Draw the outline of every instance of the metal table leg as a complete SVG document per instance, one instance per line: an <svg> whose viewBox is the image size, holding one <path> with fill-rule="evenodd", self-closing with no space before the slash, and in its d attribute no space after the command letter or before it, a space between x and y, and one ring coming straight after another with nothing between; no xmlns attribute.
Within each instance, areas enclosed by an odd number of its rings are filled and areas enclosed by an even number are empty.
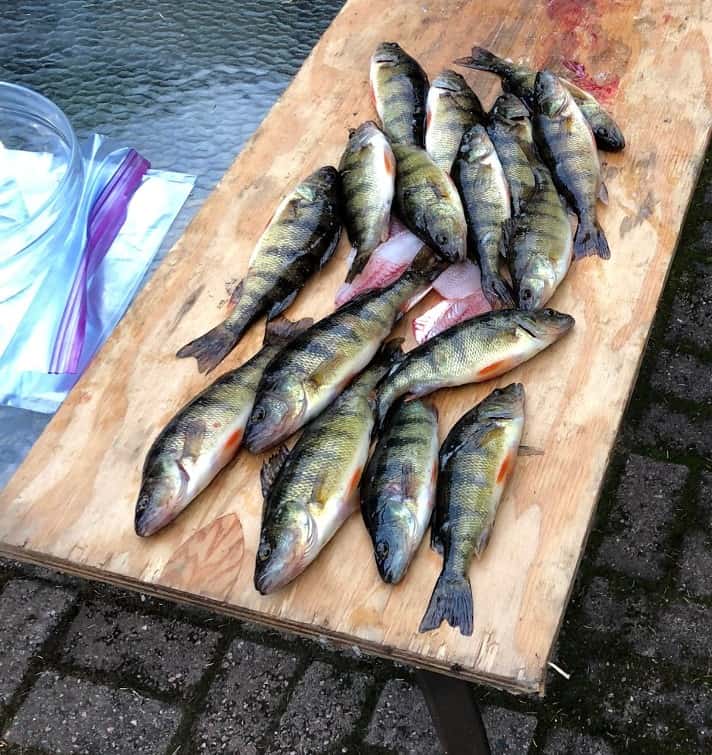
<svg viewBox="0 0 712 755"><path fill-rule="evenodd" d="M416 677L422 690L434 723L437 733L446 755L491 755L491 752L481 714L470 685L463 681L440 674L422 670L416 670Z"/></svg>

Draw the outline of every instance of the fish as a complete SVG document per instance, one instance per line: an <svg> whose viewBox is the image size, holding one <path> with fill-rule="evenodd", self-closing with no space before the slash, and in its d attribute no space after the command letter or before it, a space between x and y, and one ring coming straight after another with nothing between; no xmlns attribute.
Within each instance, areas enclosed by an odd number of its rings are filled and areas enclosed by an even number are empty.
<svg viewBox="0 0 712 755"><path fill-rule="evenodd" d="M441 296L442 300L420 315L412 320L412 331L416 342L420 344L459 322L492 310L482 290L480 270L476 263L468 259L463 262L451 265L433 281L432 289Z"/></svg>
<svg viewBox="0 0 712 755"><path fill-rule="evenodd" d="M410 298L442 271L443 263L425 246L403 276L386 289L375 291L355 299L313 325L299 335L269 363L262 377L254 407L245 434L245 444L252 453L260 453L278 444L323 411L371 360L402 314Z"/></svg>
<svg viewBox="0 0 712 755"><path fill-rule="evenodd" d="M574 255L576 259L586 256L597 255L603 259L610 259L610 251L604 232L598 223L596 215L596 204L598 196L605 193L601 175L601 167L591 129L572 97L554 74L544 71L537 74L535 89L535 103L536 109L533 119L534 135L541 154L555 181L557 188L577 215L578 223L573 242Z"/></svg>
<svg viewBox="0 0 712 755"><path fill-rule="evenodd" d="M397 164L395 191L395 207L400 218L410 230L447 261L454 262L463 260L466 254L467 226L462 202L456 188L448 174L438 167L425 149L413 146L392 145Z"/></svg>
<svg viewBox="0 0 712 755"><path fill-rule="evenodd" d="M371 95L383 129L391 145L399 144L422 146L423 142L428 77L418 62L394 42L382 42L377 47L371 58L370 67L370 79Z"/></svg>
<svg viewBox="0 0 712 755"><path fill-rule="evenodd" d="M457 65L493 73L502 78L502 88L523 100L530 110L534 110L536 71L500 57L481 47L474 46L471 55L454 61ZM615 152L623 150L625 146L625 138L620 128L612 117L591 94L581 89L574 83L564 77L559 77L563 84L571 93L587 119L595 136L597 146L604 151Z"/></svg>
<svg viewBox="0 0 712 755"><path fill-rule="evenodd" d="M263 370L276 353L292 338L312 324L312 320L306 319L293 323L283 318L278 318L267 324L264 345L255 355L241 366L222 375L179 410L156 437L145 459L140 490L135 508L135 533L143 537L150 536L169 524L180 514L236 455L239 451Z"/></svg>
<svg viewBox="0 0 712 755"><path fill-rule="evenodd" d="M325 166L316 171L296 186L280 204L258 241L249 260L247 273L230 297L230 312L224 320L205 334L183 346L177 353L178 358L196 357L199 372L210 372L232 351L250 325L264 313L272 320L290 305L305 282L331 258L339 240L342 223L341 196L341 181L338 171L333 166Z"/></svg>
<svg viewBox="0 0 712 755"><path fill-rule="evenodd" d="M373 121L367 121L350 132L348 142L339 164L344 200L344 219L349 239L355 251L346 279L348 283L362 271L373 251L388 238L391 206L393 200L396 164L389 142Z"/></svg>
<svg viewBox="0 0 712 755"><path fill-rule="evenodd" d="M384 582L394 584L402 580L430 522L435 500L439 448L437 410L426 402L417 401L399 402L390 415L388 425L378 440L364 473L360 491L360 505L363 519L372 541L377 569Z"/></svg>
<svg viewBox="0 0 712 755"><path fill-rule="evenodd" d="M533 195L520 213L513 219L509 237L507 261L513 284L518 308L526 310L540 309L547 303L567 273L571 264L573 248L573 237L567 209L559 195L551 175L545 165L539 164L534 167L536 187Z"/></svg>
<svg viewBox="0 0 712 755"><path fill-rule="evenodd" d="M423 248L423 242L396 219L392 216L390 226L390 234L387 240L378 246L370 255L364 267L353 279L342 284L338 290L335 299L335 305L339 307L358 296L376 289L385 288L399 278L411 264L417 254Z"/></svg>
<svg viewBox="0 0 712 755"><path fill-rule="evenodd" d="M439 167L448 174L456 157L463 134L471 126L485 121L485 113L477 96L461 75L451 70L445 70L434 79L428 91L426 106L425 148Z"/></svg>
<svg viewBox="0 0 712 755"><path fill-rule="evenodd" d="M379 384L377 401L379 427L383 426L384 421L391 406L399 397L420 398L439 389L486 381L499 376L528 360L558 340L574 326L574 317L551 309L543 309L529 312L517 309L493 311L457 324L408 352L402 362Z"/></svg>
<svg viewBox="0 0 712 755"><path fill-rule="evenodd" d="M520 213L534 192L536 184L531 162L536 160L535 149L529 112L523 102L511 94L502 94L496 100L490 111L487 132L491 139L501 163L510 190L512 211L514 215Z"/></svg>
<svg viewBox="0 0 712 755"><path fill-rule="evenodd" d="M513 307L513 299L506 283L499 273L499 257L505 250L505 223L511 216L511 202L509 189L502 165L484 126L478 124L472 127L464 134L457 159L453 166L452 176L461 194L465 208L469 232L469 249L475 254L480 266L483 291L492 308Z"/></svg>
<svg viewBox="0 0 712 755"><path fill-rule="evenodd" d="M480 403L461 417L448 434L440 450L438 493L431 534L431 544L436 551L443 555L443 566L419 629L420 633L436 629L445 621L453 628L459 628L462 635L469 636L473 633L474 613L472 591L468 573L473 556L479 557L485 549L491 534L497 510L507 483L512 474L523 431L525 391L521 383L513 383L502 389L496 389Z"/></svg>
<svg viewBox="0 0 712 755"><path fill-rule="evenodd" d="M306 427L290 452L284 447L263 464L261 478L264 501L260 538L256 556L254 587L264 596L285 586L303 572L346 520L358 507L358 486L367 461L374 421L374 388L378 381L402 355L400 348L403 339L394 339L386 343L374 360L326 410Z"/></svg>

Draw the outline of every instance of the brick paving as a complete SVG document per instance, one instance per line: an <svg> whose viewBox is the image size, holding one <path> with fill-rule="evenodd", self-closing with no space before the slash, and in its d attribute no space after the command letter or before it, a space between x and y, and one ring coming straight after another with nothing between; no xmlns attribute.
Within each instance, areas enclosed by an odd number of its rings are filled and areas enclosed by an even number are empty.
<svg viewBox="0 0 712 755"><path fill-rule="evenodd" d="M477 687L495 755L660 755L712 753L712 356L712 169L708 158L606 480L589 542L555 653L556 662L572 675L568 681L552 672L546 700L521 699ZM234 621L0 559L0 753L35 755L67 753L148 753L162 755L209 753L438 753L440 749L421 694L408 669L385 661L361 658Z"/></svg>

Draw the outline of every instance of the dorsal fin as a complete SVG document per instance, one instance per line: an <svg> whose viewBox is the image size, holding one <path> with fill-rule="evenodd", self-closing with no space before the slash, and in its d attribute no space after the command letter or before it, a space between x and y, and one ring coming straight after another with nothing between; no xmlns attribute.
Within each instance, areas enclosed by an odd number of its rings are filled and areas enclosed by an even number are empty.
<svg viewBox="0 0 712 755"><path fill-rule="evenodd" d="M289 450L286 445L281 445L274 454L264 461L260 473L260 480L263 499L267 499L277 477L281 469L289 454Z"/></svg>

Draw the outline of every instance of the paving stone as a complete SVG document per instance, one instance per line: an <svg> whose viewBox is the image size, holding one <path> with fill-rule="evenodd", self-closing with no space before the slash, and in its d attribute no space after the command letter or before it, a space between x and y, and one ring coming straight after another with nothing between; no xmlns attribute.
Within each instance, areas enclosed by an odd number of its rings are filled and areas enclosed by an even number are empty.
<svg viewBox="0 0 712 755"><path fill-rule="evenodd" d="M298 755L320 752L333 747L342 739L352 733L354 725L361 716L361 709L365 701L368 687L372 682L371 677L365 674L343 671L323 662L318 661L311 664L293 692L286 710L282 717L270 752L291 753Z"/></svg>
<svg viewBox="0 0 712 755"><path fill-rule="evenodd" d="M690 269L681 275L672 307L665 335L665 341L672 345L684 341L702 349L712 349L712 329L709 324L712 320L712 265L698 264L691 264Z"/></svg>
<svg viewBox="0 0 712 755"><path fill-rule="evenodd" d="M42 748L53 753L87 755L116 753L138 755L156 755L164 751L179 725L181 713L178 708L140 695L130 690L114 689L72 677L64 677L55 672L43 672L38 678L5 734L5 740L23 747Z"/></svg>
<svg viewBox="0 0 712 755"><path fill-rule="evenodd" d="M601 543L598 554L598 562L619 570L630 576L657 579L663 576L669 564L668 546L670 527L679 503L680 496L689 474L688 469L681 465L656 461L639 455L631 455L628 459L622 480L615 495L615 500L604 527L607 533Z"/></svg>
<svg viewBox="0 0 712 755"><path fill-rule="evenodd" d="M81 606L68 631L63 650L64 660L80 667L98 671L118 673L130 680L134 680L163 692L188 693L198 683L213 660L220 634L177 620L158 617L136 611L129 611L109 604L92 601Z"/></svg>
<svg viewBox="0 0 712 755"><path fill-rule="evenodd" d="M548 736L543 755L616 755L616 751L607 743L603 739L567 730L557 729Z"/></svg>
<svg viewBox="0 0 712 755"><path fill-rule="evenodd" d="M691 453L708 458L712 456L712 418L704 414L702 410L685 413L670 409L660 404L651 404L637 424L633 434L635 441L643 445L660 449L668 449L676 452Z"/></svg>
<svg viewBox="0 0 712 755"><path fill-rule="evenodd" d="M5 706L18 687L32 657L48 638L75 600L74 594L66 589L46 585L33 581L16 579L7 583L0 593L0 676L0 710Z"/></svg>
<svg viewBox="0 0 712 755"><path fill-rule="evenodd" d="M712 540L700 531L694 531L686 534L683 543L680 564L679 583L682 590L696 598L712 598Z"/></svg>
<svg viewBox="0 0 712 755"><path fill-rule="evenodd" d="M712 535L712 473L703 473L702 480L698 497L698 503L700 522L707 533Z"/></svg>
<svg viewBox="0 0 712 755"><path fill-rule="evenodd" d="M435 755L442 752L427 706L420 689L404 679L391 679L385 685L377 702L367 733L366 742L373 745L390 748L404 755Z"/></svg>
<svg viewBox="0 0 712 755"><path fill-rule="evenodd" d="M260 741L273 727L273 717L283 707L290 681L296 671L299 660L295 655L273 648L238 639L232 643L222 662L220 671L208 694L206 708L196 727L194 738L196 750L208 753L226 752L247 755L257 754Z"/></svg>
<svg viewBox="0 0 712 755"><path fill-rule="evenodd" d="M654 388L679 398L700 403L712 404L712 380L710 376L712 367L693 355L664 349L657 356L654 370L651 376L651 383Z"/></svg>
<svg viewBox="0 0 712 755"><path fill-rule="evenodd" d="M517 755L528 752L537 724L537 718L533 715L529 715L503 708L492 706L487 706L482 708L482 715L489 741L492 755Z"/></svg>
<svg viewBox="0 0 712 755"><path fill-rule="evenodd" d="M698 667L700 663L706 664L705 668L712 667L712 633L710 629L712 622L712 609L706 606L683 602L670 604L658 614L656 624L648 630L642 629L637 633L633 640L636 650L642 655L675 664L687 664Z"/></svg>
<svg viewBox="0 0 712 755"><path fill-rule="evenodd" d="M583 615L583 627L602 633L621 633L624 629L627 634L635 636L641 626L649 626L651 621L649 605L645 595L639 591L632 592L628 591L624 594L617 592L606 577L597 576L591 582L583 597L582 603Z"/></svg>

